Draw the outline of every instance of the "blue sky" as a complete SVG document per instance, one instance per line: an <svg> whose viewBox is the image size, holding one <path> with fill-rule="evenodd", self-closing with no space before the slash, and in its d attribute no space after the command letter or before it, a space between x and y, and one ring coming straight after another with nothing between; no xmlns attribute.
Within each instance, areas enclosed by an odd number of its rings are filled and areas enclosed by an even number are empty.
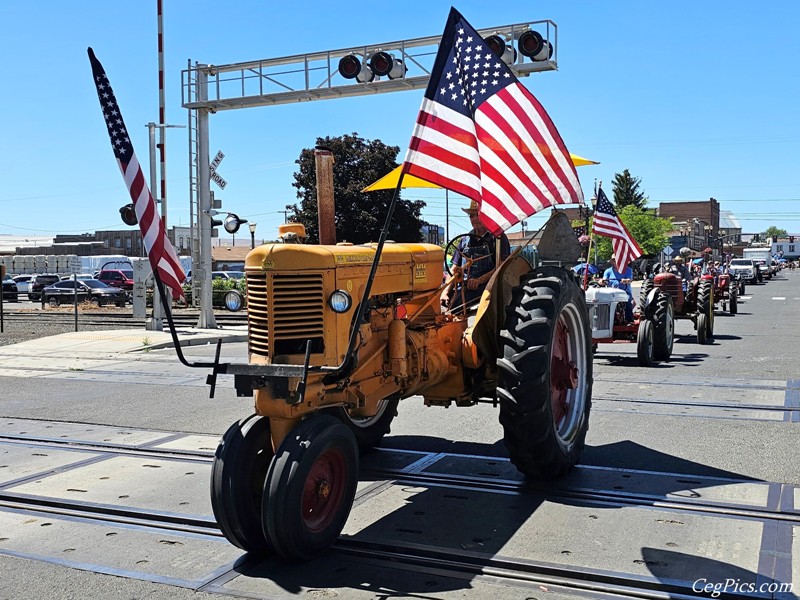
<svg viewBox="0 0 800 600"><path fill-rule="evenodd" d="M558 71L535 74L522 80L549 112L570 151L601 162L578 170L587 199L597 178L609 192L614 174L628 168L639 179L652 207L663 201L719 199L723 210L733 210L746 232L760 232L772 224L800 234L800 39L797 35L800 5L796 0L779 0L754 4L736 1L682 1L660 3L629 1L564 2L543 4L462 2L455 5L477 29L550 18L558 27ZM91 77L86 48L91 45L105 68L118 99L140 161L148 167L148 122L158 120L156 1L116 2L85 0L79 2L4 0L0 7L4 31L0 43L4 64L0 139L4 153L0 166L0 234L36 236L123 228L117 208L130 200L112 154ZM312 2L164 0L167 123L185 126L188 114L181 106L180 72L190 61L224 64L441 34L451 2L407 0L395 6ZM227 155L218 171L229 183L222 196L224 208L258 223L257 237L273 238L285 205L297 201L291 178L301 149L313 146L317 137L353 133L400 147L404 154L423 95L419 90L373 96L221 112L210 118L210 152L220 149ZM185 129L171 129L167 138L169 225L188 224L188 135ZM403 197L428 200L423 218L445 225L444 191L408 190ZM451 198L450 236L468 229L462 198ZM547 215L529 218L529 228L539 226Z"/></svg>

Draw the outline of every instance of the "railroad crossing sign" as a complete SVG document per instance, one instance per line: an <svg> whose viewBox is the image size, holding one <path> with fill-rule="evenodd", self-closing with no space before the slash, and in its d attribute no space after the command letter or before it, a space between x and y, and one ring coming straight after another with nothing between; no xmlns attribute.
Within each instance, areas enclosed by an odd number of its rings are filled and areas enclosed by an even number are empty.
<svg viewBox="0 0 800 600"><path fill-rule="evenodd" d="M220 151L218 151L215 157L209 166L210 170L210 178L212 182L216 183L221 190L224 190L227 184L226 180L219 175L216 171L217 168L224 158L226 156Z"/></svg>

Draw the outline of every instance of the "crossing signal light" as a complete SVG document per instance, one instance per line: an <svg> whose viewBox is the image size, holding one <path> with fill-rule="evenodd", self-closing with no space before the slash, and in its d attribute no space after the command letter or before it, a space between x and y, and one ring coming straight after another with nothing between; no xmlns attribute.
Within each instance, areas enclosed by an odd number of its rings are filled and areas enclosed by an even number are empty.
<svg viewBox="0 0 800 600"><path fill-rule="evenodd" d="M235 234L239 229L241 225L247 223L247 219L242 219L234 213L228 213L228 215L225 219L223 225L224 229L230 234Z"/></svg>
<svg viewBox="0 0 800 600"><path fill-rule="evenodd" d="M371 82L375 75L370 67L362 62L361 58L354 54L350 54L340 59L338 71L345 79L355 79L360 83Z"/></svg>
<svg viewBox="0 0 800 600"><path fill-rule="evenodd" d="M389 53L384 51L378 51L370 57L369 66L373 73L378 76L387 76L391 79L397 79L403 77L407 71L404 63Z"/></svg>
<svg viewBox="0 0 800 600"><path fill-rule="evenodd" d="M496 34L485 38L485 41L493 53L501 59L506 64L512 64L516 59L516 50L505 42L507 41L501 36Z"/></svg>
<svg viewBox="0 0 800 600"><path fill-rule="evenodd" d="M527 30L519 37L518 44L519 52L535 61L542 61L547 60L552 57L553 52L553 48L549 41L545 40L540 33L533 30Z"/></svg>
<svg viewBox="0 0 800 600"><path fill-rule="evenodd" d="M131 202L130 204L125 205L119 209L122 220L126 225L130 226L134 226L138 224L138 219L135 211L134 206Z"/></svg>

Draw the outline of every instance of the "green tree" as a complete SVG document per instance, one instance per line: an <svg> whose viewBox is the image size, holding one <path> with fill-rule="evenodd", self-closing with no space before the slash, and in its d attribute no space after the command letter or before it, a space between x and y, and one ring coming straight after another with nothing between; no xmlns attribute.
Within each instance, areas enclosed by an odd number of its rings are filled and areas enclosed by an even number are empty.
<svg viewBox="0 0 800 600"><path fill-rule="evenodd" d="M628 206L634 206L640 209L645 209L648 200L640 189L641 179L632 176L627 168L621 173L615 174L612 186L614 200L617 210L621 209Z"/></svg>
<svg viewBox="0 0 800 600"><path fill-rule="evenodd" d="M627 206L618 211L618 216L642 250L644 257L650 257L657 256L668 243L667 233L673 229L670 219L656 217L653 212L633 206ZM594 241L597 245L597 255L600 260L607 260L613 252L611 238L594 236Z"/></svg>
<svg viewBox="0 0 800 600"><path fill-rule="evenodd" d="M762 234L762 239L765 239L769 237L776 238L785 237L788 235L787 230L779 228L776 226L769 226Z"/></svg>
<svg viewBox="0 0 800 600"><path fill-rule="evenodd" d="M354 133L335 137L318 138L315 145L330 148L334 157L333 179L337 241L347 241L357 244L377 241L395 189L364 193L363 189L396 167L399 147L389 146L378 140L365 140ZM313 149L303 149L298 160L299 169L294 175L294 183L300 203L293 206L295 220L305 225L309 242L316 243L319 239L316 179L316 169ZM394 213L388 239L405 242L416 242L422 239L420 213L425 204L421 201L408 201L399 198Z"/></svg>

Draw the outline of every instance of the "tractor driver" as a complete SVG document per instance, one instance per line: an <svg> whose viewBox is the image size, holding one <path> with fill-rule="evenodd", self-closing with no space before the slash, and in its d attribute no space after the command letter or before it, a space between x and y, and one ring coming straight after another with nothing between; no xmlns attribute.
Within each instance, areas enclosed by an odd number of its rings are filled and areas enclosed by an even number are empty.
<svg viewBox="0 0 800 600"><path fill-rule="evenodd" d="M633 300L631 284L632 280L632 270L630 266L626 266L620 273L617 266L616 255L612 254L610 261L610 266L604 271L603 278L607 286L614 287L626 291L628 296L628 301L625 306L625 318L628 323L633 322Z"/></svg>
<svg viewBox="0 0 800 600"><path fill-rule="evenodd" d="M673 263L670 267L669 271L681 278L681 283L683 291L687 293L689 281L693 278L688 268L684 263L684 257L678 256L673 259Z"/></svg>
<svg viewBox="0 0 800 600"><path fill-rule="evenodd" d="M496 269L496 239L488 230L480 219L477 201L471 201L469 208L462 208L469 216L472 229L469 233L480 238L480 241L466 237L462 238L454 252L452 260L453 265L464 267L469 259L474 260L465 274L464 287L464 303L468 306L480 297L486 285ZM505 233L500 234L500 258L502 262L510 255L510 243ZM461 285L455 291L456 295L455 308L461 305Z"/></svg>

